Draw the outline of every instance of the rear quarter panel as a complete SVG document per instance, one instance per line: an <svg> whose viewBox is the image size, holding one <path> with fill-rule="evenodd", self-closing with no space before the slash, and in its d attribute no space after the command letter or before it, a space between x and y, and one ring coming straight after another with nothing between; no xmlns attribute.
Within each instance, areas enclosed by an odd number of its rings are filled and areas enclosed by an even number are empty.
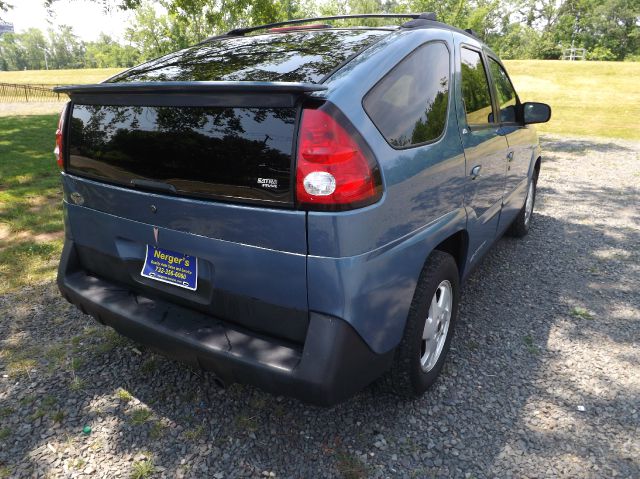
<svg viewBox="0 0 640 479"><path fill-rule="evenodd" d="M390 146L367 115L362 105L362 97L403 58L419 46L430 41L444 41L448 46L450 58L450 82L454 81L454 59L451 33L430 29L394 33L367 50L334 76L329 83L328 97L349 119L360 132L374 152L382 170L385 192L381 202L366 208L344 213L308 212L308 282L309 309L343 318L350 322L375 352L385 352L396 346L400 339L419 275L426 258L435 246L448 236L466 227L466 217L463 202L464 194L465 162L457 127L455 106L452 97L454 89L451 83L447 125L444 135L437 142L410 149L396 150Z"/></svg>

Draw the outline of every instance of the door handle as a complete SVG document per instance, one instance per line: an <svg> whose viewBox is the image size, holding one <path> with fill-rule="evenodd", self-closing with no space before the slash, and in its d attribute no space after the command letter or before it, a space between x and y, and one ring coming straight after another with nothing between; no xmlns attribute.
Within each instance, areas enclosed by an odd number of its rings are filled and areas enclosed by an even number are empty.
<svg viewBox="0 0 640 479"><path fill-rule="evenodd" d="M514 156L514 152L512 151L511 151L507 154L507 158L510 163L513 160Z"/></svg>
<svg viewBox="0 0 640 479"><path fill-rule="evenodd" d="M472 180L476 179L480 174L482 166L481 165L477 165L472 168L470 173Z"/></svg>

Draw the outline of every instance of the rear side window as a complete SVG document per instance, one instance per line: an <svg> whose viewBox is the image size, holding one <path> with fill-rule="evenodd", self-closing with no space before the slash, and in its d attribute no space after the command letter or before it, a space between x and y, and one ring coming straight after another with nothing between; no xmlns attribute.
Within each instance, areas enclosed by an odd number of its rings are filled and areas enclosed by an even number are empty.
<svg viewBox="0 0 640 479"><path fill-rule="evenodd" d="M515 91L506 73L500 64L492 58L490 58L489 63L491 74L495 85L500 111L500 118L502 122L516 122L516 107L518 99Z"/></svg>
<svg viewBox="0 0 640 479"><path fill-rule="evenodd" d="M404 59L379 82L373 88L366 96L363 103L366 112L390 145L395 148L405 148L433 141L440 137L445 129L449 94L449 52L445 44L440 42L433 42L421 46Z"/></svg>
<svg viewBox="0 0 640 479"><path fill-rule="evenodd" d="M493 116L491 96L487 76L481 56L479 52L465 48L461 48L461 61L462 93L467 121L468 125L486 125L494 122Z"/></svg>

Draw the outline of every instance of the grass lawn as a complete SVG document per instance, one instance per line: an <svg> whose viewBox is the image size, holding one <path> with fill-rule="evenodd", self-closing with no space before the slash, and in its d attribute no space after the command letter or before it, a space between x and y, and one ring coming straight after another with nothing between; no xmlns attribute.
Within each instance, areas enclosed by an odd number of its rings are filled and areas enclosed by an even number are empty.
<svg viewBox="0 0 640 479"><path fill-rule="evenodd" d="M540 101L551 104L552 110L552 120L547 124L537 126L540 132L568 135L609 137L640 140L640 62L593 62L541 61L522 60L504 62L522 101Z"/></svg>
<svg viewBox="0 0 640 479"><path fill-rule="evenodd" d="M126 69L124 68L112 68L104 69L94 68L96 69L68 70L36 70L0 72L0 83L34 84L55 85L75 84L98 83Z"/></svg>
<svg viewBox="0 0 640 479"><path fill-rule="evenodd" d="M17 287L53 278L63 243L63 223L61 211L61 189L57 166L52 152L54 147L54 135L59 115L37 115L18 117L0 117L0 278L0 294Z"/></svg>

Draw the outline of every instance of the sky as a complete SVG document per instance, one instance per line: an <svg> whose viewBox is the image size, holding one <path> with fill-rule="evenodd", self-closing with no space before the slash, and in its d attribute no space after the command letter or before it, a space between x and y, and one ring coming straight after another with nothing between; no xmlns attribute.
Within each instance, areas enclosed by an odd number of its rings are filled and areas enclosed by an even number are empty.
<svg viewBox="0 0 640 479"><path fill-rule="evenodd" d="M104 12L100 3L90 2L83 0L58 0L54 3L52 8L54 15L49 16L42 0L7 0L14 8L1 15L3 19L14 24L15 32L22 32L32 27L39 28L44 31L55 26L63 24L70 25L77 36L86 41L95 40L101 32L119 40L123 40L124 31L133 17L133 13L120 11L116 9L109 13Z"/></svg>

